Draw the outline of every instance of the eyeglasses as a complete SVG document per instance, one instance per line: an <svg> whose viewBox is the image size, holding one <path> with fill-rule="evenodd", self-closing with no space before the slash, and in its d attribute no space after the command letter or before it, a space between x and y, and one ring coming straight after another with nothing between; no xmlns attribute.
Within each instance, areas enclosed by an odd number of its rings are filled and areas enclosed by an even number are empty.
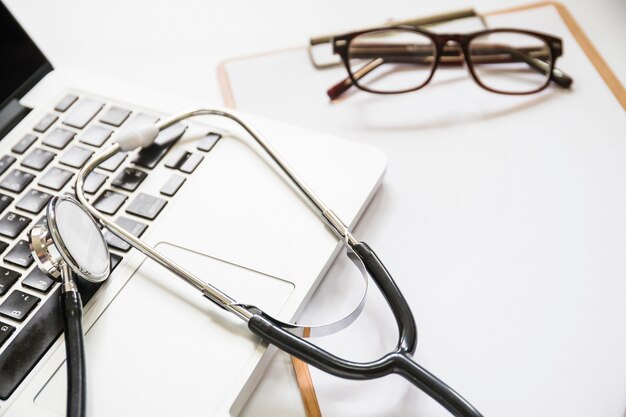
<svg viewBox="0 0 626 417"><path fill-rule="evenodd" d="M331 99L337 99L353 85L362 90L379 94L394 94L415 91L425 86L432 78L435 71L439 66L450 67L466 64L470 74L477 84L489 91L496 93L518 95L535 93L544 89L551 81L563 88L568 88L574 80L554 66L556 59L562 55L562 41L558 38L542 33L515 29L494 29L465 34L438 34L408 26L395 26L345 34L333 38L333 52L339 55L350 76L330 88L327 93Z"/></svg>

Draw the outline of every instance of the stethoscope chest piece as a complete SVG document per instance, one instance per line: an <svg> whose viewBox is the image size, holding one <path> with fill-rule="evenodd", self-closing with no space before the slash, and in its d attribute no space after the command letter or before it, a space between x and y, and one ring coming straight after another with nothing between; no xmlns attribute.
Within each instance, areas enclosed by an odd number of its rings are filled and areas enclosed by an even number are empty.
<svg viewBox="0 0 626 417"><path fill-rule="evenodd" d="M91 282L102 282L108 277L110 270L110 264L108 248L101 231L98 225L88 212L75 200L68 196L61 196L52 198L47 207L45 221L33 227L29 236L34 257L40 269L60 281L63 267L68 267L74 273Z"/></svg>

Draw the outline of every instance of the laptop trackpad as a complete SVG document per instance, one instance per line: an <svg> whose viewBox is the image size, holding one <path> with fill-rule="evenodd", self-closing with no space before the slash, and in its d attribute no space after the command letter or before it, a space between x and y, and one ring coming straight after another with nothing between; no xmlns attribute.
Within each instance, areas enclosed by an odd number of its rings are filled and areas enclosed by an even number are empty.
<svg viewBox="0 0 626 417"><path fill-rule="evenodd" d="M142 264L86 335L88 390L88 414L92 416L139 415L162 416L183 415L188 416L211 415L249 361L263 353L258 339L251 334L244 323L232 315L221 310L180 279L149 259ZM255 304L272 314L277 314L295 287L292 283L162 242L157 249L204 280L208 281L239 301ZM35 399L36 404L64 416L65 411L66 369L63 364ZM145 381L155 381L146 386Z"/></svg>

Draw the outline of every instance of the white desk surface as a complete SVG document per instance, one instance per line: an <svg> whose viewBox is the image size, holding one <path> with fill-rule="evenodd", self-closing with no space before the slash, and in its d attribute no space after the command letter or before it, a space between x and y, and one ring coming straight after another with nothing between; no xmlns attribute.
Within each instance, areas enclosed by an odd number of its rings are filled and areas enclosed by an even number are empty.
<svg viewBox="0 0 626 417"><path fill-rule="evenodd" d="M404 18L474 6L479 12L501 9L525 2L512 0L478 0L472 3L455 0L441 0L429 3L401 0L378 2L317 0L293 2L272 0L215 2L204 0L163 1L147 0L124 1L44 0L6 0L7 5L57 68L75 68L188 98L192 104L221 105L222 101L216 77L217 64L227 58L305 44L309 36L377 23L389 18ZM626 85L626 55L623 42L626 37L626 3L622 0L562 0L621 81ZM242 414L246 416L305 416L287 355L279 354ZM394 406L389 414L387 398L398 401L399 396L385 391L386 384L359 389L353 382L339 385L318 386L325 416L356 415L355 401L366 402L368 409L359 408L360 415L409 415L416 397L407 395L405 408ZM367 213L357 230L362 238L372 244L395 276L411 276L414 262L406 259L411 236L400 230L378 230L377 226L398 209L377 204L374 213ZM484 375L470 391L502 391L501 381L486 382ZM600 392L571 392L571 396L588 396L589 415L595 415L592 405L603 400ZM508 360L530 360L539 348L525 357L521 351L495 358L505 366ZM367 326L359 326L348 333L349 340L360 341L365 337ZM380 309L375 296L368 317L376 319ZM532 391L524 392L518 402L533 402ZM407 193L406 199L419 199L418 195ZM386 325L389 318L382 318L376 325ZM539 404L535 415L544 415ZM480 342L479 340L467 340L468 345ZM329 394L329 387L339 390ZM471 396L459 388L460 394ZM439 368L448 372L445 364ZM585 329L580 330L584 339Z"/></svg>

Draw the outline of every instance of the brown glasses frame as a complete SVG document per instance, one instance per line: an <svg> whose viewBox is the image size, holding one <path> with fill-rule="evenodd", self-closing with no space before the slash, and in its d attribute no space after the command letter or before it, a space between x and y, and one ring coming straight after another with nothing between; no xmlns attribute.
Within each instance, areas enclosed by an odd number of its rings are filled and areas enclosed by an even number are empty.
<svg viewBox="0 0 626 417"><path fill-rule="evenodd" d="M331 99L337 98L353 85L364 91L377 94L397 94L415 91L422 88L428 84L441 63L443 56L450 55L450 44L456 44L460 49L463 57L458 57L458 51L451 51L459 58L456 62L450 60L444 64L461 64L464 60L471 76L478 85L491 92L510 95L524 95L536 93L546 88L551 81L564 88L568 88L573 80L555 67L556 59L562 55L562 42L559 38L543 33L525 30L509 28L490 29L464 34L453 33L445 34L439 34L409 26L398 26L381 27L376 29L353 32L334 37L332 41L333 52L339 55L350 77L328 89L327 93ZM399 30L417 33L431 40L435 48L435 56L431 71L427 79L419 86L397 91L385 91L373 90L358 83L359 79L373 69L362 68L359 75L351 71L349 51L351 42L357 37L366 34L388 31ZM497 90L489 87L482 83L474 70L474 65L470 56L470 46L473 39L489 34L502 33L514 33L531 36L543 40L548 46L552 57L549 68L545 68L546 63L537 59L533 62L527 62L539 71L551 74L543 85L531 91L517 92L509 92Z"/></svg>

